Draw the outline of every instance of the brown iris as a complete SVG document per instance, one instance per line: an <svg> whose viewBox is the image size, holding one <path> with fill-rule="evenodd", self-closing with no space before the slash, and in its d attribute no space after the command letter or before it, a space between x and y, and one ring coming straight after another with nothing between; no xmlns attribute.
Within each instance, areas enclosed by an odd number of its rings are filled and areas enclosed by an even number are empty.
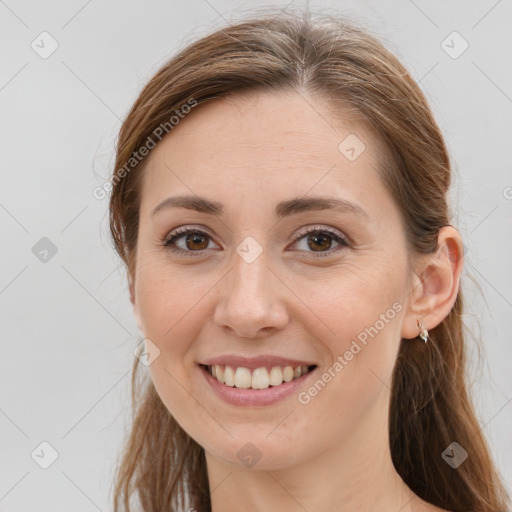
<svg viewBox="0 0 512 512"><path fill-rule="evenodd" d="M197 232L193 232L186 235L186 245L188 249L192 250L196 249L197 250L203 250L207 248L208 244L208 237L205 235ZM200 244L199 248L196 244Z"/></svg>
<svg viewBox="0 0 512 512"><path fill-rule="evenodd" d="M322 249L326 250L330 248L331 245L330 236L326 235L318 234L314 234L316 235L310 235L308 238L308 247L313 250L316 249ZM313 238L315 241L313 244L311 241ZM319 243L318 240L319 240L323 241Z"/></svg>

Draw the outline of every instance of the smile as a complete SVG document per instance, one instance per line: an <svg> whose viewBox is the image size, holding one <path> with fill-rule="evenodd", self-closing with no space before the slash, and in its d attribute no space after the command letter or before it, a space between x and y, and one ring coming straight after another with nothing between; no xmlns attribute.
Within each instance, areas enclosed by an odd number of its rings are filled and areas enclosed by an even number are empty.
<svg viewBox="0 0 512 512"><path fill-rule="evenodd" d="M246 389L261 390L269 388L271 386L278 386L291 381L297 379L313 370L317 366L281 366L263 367L251 369L244 367L234 367L227 365L210 365L204 366L208 372L213 377L220 383L226 386Z"/></svg>
<svg viewBox="0 0 512 512"><path fill-rule="evenodd" d="M199 364L198 366L208 388L218 397L228 404L243 407L269 406L277 403L287 398L298 394L305 385L306 380L312 379L318 368L317 365L307 365L293 366L284 364L280 366L274 364L266 367L263 362L250 368L232 363L231 365L221 364Z"/></svg>

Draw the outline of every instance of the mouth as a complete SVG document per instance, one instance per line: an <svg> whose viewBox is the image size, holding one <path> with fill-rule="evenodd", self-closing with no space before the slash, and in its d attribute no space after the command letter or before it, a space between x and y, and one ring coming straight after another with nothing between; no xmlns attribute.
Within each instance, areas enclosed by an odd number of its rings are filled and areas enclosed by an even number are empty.
<svg viewBox="0 0 512 512"><path fill-rule="evenodd" d="M297 380L310 373L317 368L317 365L287 366L264 366L252 369L241 366L236 367L222 364L208 365L200 364L199 366L216 381L226 387L256 390L265 390L269 388L277 388L293 381Z"/></svg>

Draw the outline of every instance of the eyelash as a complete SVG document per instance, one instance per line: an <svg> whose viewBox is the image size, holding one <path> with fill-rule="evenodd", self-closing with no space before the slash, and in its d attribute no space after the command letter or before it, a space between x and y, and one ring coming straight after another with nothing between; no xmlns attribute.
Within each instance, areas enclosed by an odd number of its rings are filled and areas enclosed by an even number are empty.
<svg viewBox="0 0 512 512"><path fill-rule="evenodd" d="M328 235L340 244L338 247L317 253L312 252L314 258L319 258L329 256L334 252L350 246L348 239L340 231L329 228L315 226L309 228L295 237L293 243L295 243L313 233L324 234ZM177 253L181 255L194 257L201 256L207 249L196 251L185 250L177 248L172 244L187 234L192 233L208 236L211 239L209 234L199 229L188 227L177 228L177 229L169 235L169 237L164 240L162 245L167 249L174 253Z"/></svg>

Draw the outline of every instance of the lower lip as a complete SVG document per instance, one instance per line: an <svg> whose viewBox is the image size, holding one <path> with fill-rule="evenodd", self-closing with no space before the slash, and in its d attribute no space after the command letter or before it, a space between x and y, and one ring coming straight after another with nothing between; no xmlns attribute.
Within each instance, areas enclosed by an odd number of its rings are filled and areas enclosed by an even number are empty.
<svg viewBox="0 0 512 512"><path fill-rule="evenodd" d="M272 386L265 389L256 390L252 389L231 387L221 383L210 374L205 366L199 366L200 370L207 382L213 389L219 397L230 404L244 407L257 406L264 406L271 405L288 397L294 394L298 394L298 390L304 383L316 370L316 368L304 375L287 383L283 383L277 386Z"/></svg>

